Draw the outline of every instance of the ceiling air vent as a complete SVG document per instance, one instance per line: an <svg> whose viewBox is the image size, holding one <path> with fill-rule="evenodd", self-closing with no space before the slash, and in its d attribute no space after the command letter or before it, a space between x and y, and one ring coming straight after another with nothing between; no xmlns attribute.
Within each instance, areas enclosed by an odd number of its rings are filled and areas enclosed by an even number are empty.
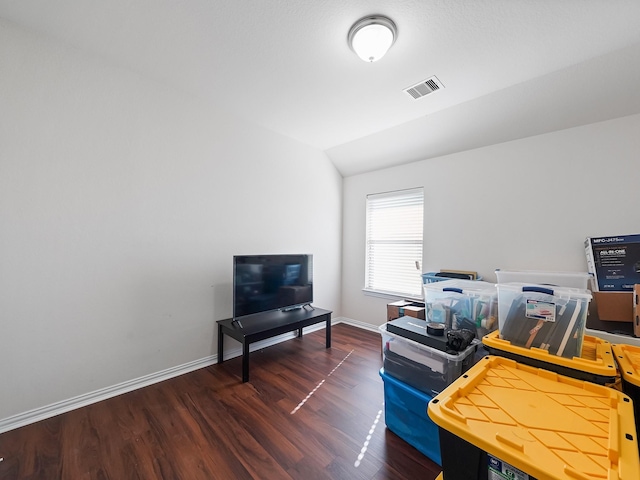
<svg viewBox="0 0 640 480"><path fill-rule="evenodd" d="M422 97L441 89L445 87L434 75L428 79L421 82L413 86L406 88L404 91L409 94L412 98L417 99Z"/></svg>

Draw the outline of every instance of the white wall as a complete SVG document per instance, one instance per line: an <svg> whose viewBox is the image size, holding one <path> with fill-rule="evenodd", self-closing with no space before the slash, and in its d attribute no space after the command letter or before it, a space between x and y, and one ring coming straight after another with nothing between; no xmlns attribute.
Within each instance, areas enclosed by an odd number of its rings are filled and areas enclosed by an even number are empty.
<svg viewBox="0 0 640 480"><path fill-rule="evenodd" d="M366 194L420 186L425 187L425 214L423 272L449 268L478 271L487 281L495 281L495 269L570 271L586 271L583 243L585 236L640 233L640 114L410 164L345 178L343 197L343 256L342 313L344 317L378 326L385 321L387 300L363 295L365 248L365 200Z"/></svg>
<svg viewBox="0 0 640 480"><path fill-rule="evenodd" d="M0 20L0 399L0 421L11 416L212 355L217 353L215 321L231 315L232 255L244 253L310 253L314 254L315 303L339 316L342 178L323 153L218 111L185 94L27 32Z"/></svg>

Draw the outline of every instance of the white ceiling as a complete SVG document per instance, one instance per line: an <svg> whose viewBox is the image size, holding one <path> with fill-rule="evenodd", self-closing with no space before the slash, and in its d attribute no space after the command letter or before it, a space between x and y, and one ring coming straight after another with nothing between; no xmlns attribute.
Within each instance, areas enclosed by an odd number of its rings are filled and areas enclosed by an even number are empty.
<svg viewBox="0 0 640 480"><path fill-rule="evenodd" d="M229 112L325 151L344 176L640 112L640 0L405 0L401 1L337 0L0 0L0 17L58 39L134 71L192 93ZM359 60L345 42L349 28L357 19L370 14L385 14L398 25L398 41L381 61L370 64ZM446 88L415 101L402 90L435 74Z"/></svg>

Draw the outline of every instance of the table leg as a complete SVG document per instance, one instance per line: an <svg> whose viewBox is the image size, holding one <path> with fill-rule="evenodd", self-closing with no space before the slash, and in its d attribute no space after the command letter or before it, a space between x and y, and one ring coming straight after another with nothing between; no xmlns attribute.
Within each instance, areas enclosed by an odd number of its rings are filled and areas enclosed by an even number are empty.
<svg viewBox="0 0 640 480"><path fill-rule="evenodd" d="M302 327L298 329L298 335L297 335L299 338L303 336L303 329Z"/></svg>
<svg viewBox="0 0 640 480"><path fill-rule="evenodd" d="M326 348L330 348L331 346L331 315L327 315L326 326L325 330L326 340Z"/></svg>
<svg viewBox="0 0 640 480"><path fill-rule="evenodd" d="M242 367L242 383L249 381L249 343L243 341Z"/></svg>
<svg viewBox="0 0 640 480"><path fill-rule="evenodd" d="M222 330L222 326L218 323L218 341L217 339L218 347L218 352L217 363L219 364L223 362L223 343L224 345L223 337L224 335Z"/></svg>

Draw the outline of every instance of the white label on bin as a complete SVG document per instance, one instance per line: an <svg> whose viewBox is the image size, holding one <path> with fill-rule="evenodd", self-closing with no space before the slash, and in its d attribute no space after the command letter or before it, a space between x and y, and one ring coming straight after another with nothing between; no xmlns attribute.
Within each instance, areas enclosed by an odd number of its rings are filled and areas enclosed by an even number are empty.
<svg viewBox="0 0 640 480"><path fill-rule="evenodd" d="M528 480L530 479L529 475L501 460L488 454L488 480Z"/></svg>
<svg viewBox="0 0 640 480"><path fill-rule="evenodd" d="M525 317L530 318L551 322L555 322L555 304L553 303L534 300L527 299Z"/></svg>

